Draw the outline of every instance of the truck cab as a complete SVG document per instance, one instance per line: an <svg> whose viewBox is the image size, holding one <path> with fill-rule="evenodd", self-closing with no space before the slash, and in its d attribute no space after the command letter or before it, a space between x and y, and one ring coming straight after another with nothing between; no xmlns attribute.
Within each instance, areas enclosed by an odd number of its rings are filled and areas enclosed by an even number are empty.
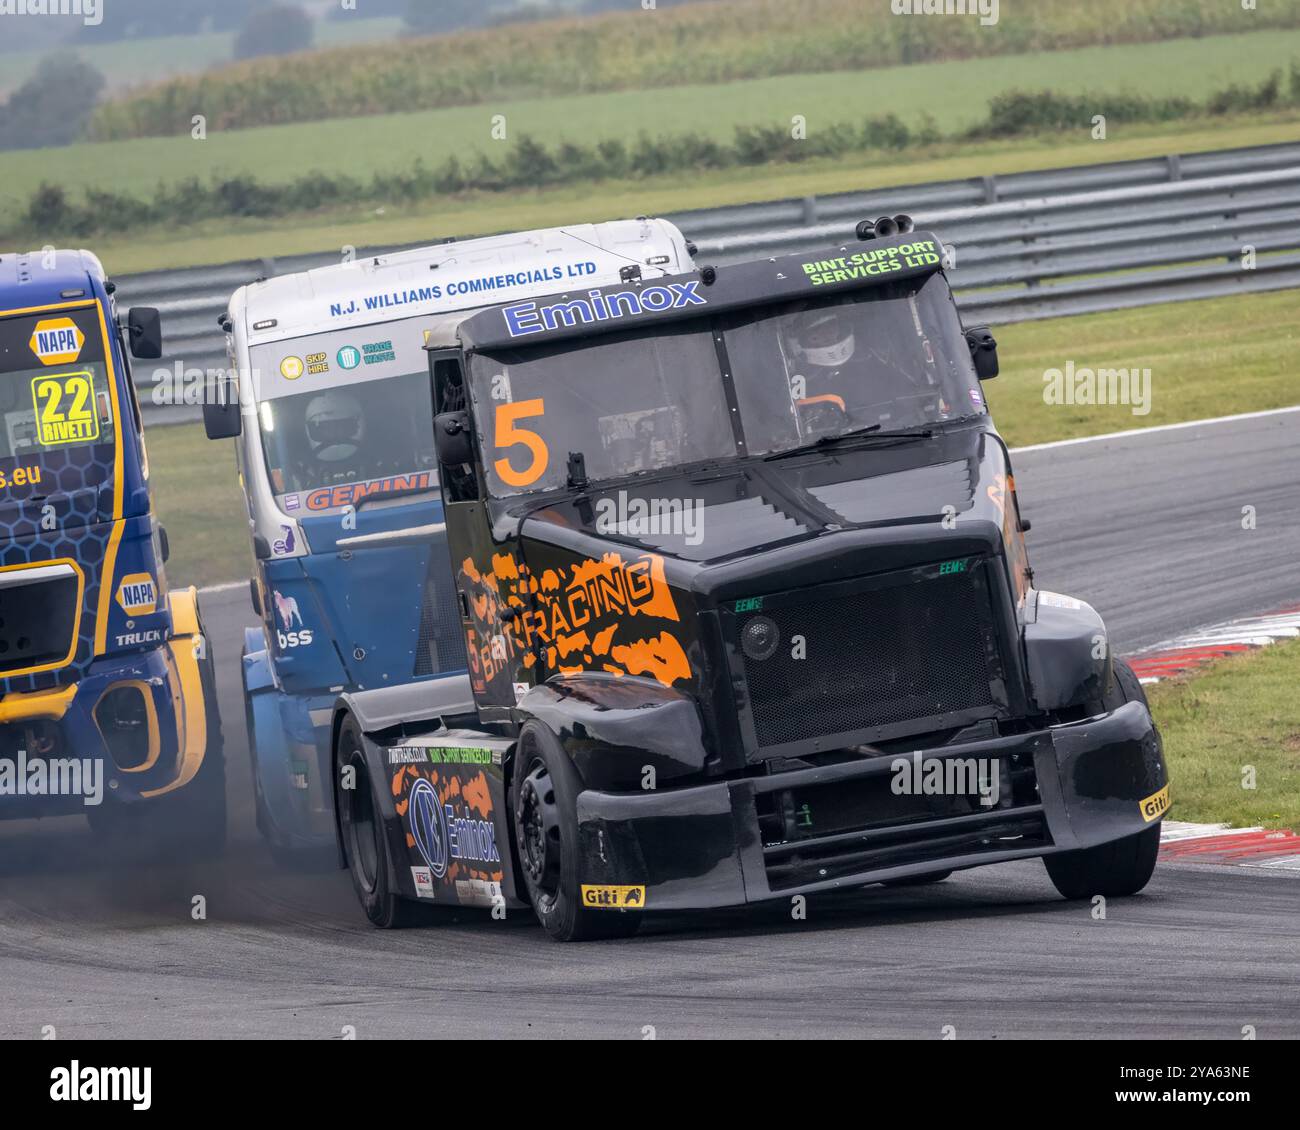
<svg viewBox="0 0 1300 1130"><path fill-rule="evenodd" d="M552 937L564 941L632 932L642 913L737 906L877 883L933 882L960 868L1039 856L1066 897L1133 893L1149 879L1169 790L1158 735L1133 673L1110 657L1103 620L1084 602L1038 589L1028 561L1010 454L988 415L981 382L997 375L996 344L986 327L963 328L944 274L942 243L899 217L859 226L859 244L502 304L471 316L445 315L428 328L444 530L457 590L468 672L426 699L344 694L334 706L336 780L360 779L360 788L337 788L341 844L363 907L376 925L392 925L429 903L529 906Z"/></svg>
<svg viewBox="0 0 1300 1130"><path fill-rule="evenodd" d="M330 847L334 844L333 797L328 777L331 707L342 690L380 690L438 680L467 670L460 610L442 526L444 511L433 432L433 397L424 346L428 321L440 315L553 292L557 286L607 284L625 278L656 278L691 268L690 251L680 233L663 221L641 219L452 242L262 281L235 292L224 320L238 393L204 408L210 438L235 437L240 482L246 497L253 554L252 602L262 623L245 633L243 680L259 825L277 855Z"/></svg>
<svg viewBox="0 0 1300 1130"><path fill-rule="evenodd" d="M99 260L88 251L48 251L0 257L0 817L25 817L84 813L98 831L129 834L151 815L165 816L175 834L208 850L221 846L225 827L224 769L212 690L212 659L202 632L195 589L169 590L166 576L167 538L152 508L149 467L129 357L156 358L162 354L158 311L137 308L120 322L110 283Z"/></svg>

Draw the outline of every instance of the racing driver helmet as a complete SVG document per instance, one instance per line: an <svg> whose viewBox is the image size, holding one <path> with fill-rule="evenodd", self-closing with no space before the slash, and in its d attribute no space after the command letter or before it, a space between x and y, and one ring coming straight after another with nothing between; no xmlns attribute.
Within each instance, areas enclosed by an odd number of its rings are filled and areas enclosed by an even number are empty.
<svg viewBox="0 0 1300 1130"><path fill-rule="evenodd" d="M335 463L354 458L365 436L365 423L363 410L359 401L351 393L333 390L313 398L308 404L305 416L306 433L314 456L321 462Z"/></svg>
<svg viewBox="0 0 1300 1130"><path fill-rule="evenodd" d="M810 365L833 369L841 368L855 355L856 343L852 327L835 309L816 309L795 315L790 331L790 341L795 354Z"/></svg>

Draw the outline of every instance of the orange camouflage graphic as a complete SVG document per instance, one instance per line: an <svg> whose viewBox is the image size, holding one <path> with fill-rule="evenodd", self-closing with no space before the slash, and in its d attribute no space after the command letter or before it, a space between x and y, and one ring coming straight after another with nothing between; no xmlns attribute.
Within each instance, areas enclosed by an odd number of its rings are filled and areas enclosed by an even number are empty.
<svg viewBox="0 0 1300 1130"><path fill-rule="evenodd" d="M510 678L517 667L534 670L540 657L547 674L598 671L621 675L645 675L668 687L691 676L690 663L680 639L680 616L665 577L663 557L647 553L626 561L618 552L607 552L599 559L581 559L566 567L548 568L536 575L509 553L493 555L489 572L482 572L470 558L462 563L459 582L469 599L472 627L467 635L471 679L477 693L499 678Z"/></svg>

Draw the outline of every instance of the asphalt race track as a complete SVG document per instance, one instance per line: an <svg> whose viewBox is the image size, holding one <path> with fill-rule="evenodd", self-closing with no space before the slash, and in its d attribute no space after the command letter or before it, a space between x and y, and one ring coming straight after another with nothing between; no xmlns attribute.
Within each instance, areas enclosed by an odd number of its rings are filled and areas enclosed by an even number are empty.
<svg viewBox="0 0 1300 1130"><path fill-rule="evenodd" d="M168 862L165 848L143 845L138 865L112 866L80 820L0 826L0 1036L38 1039L49 1024L61 1038L304 1037L438 1037L521 1036L677 1037L880 1036L939 1038L950 1025L959 1037L1239 1037L1248 1024L1263 1038L1300 1037L1300 873L1163 864L1143 896L1111 902L1105 922L1093 920L1089 906L1061 902L1037 861L979 869L926 889L865 891L810 902L807 921L790 921L788 908L650 922L637 940L562 947L549 943L524 913L499 923L472 911L420 931L378 932L364 922L345 872L293 873L276 869L255 835L236 663L241 625L251 617L244 588L208 594L203 611L217 651L230 773L232 847L223 862L186 871ZM1102 609L1120 650L1134 650L1201 625L1296 603L1295 568L1300 556L1300 412L1020 453L1015 463L1039 586L1084 597ZM191 899L206 897L207 920L191 920ZM1256 507L1257 529L1242 530L1242 506Z"/></svg>

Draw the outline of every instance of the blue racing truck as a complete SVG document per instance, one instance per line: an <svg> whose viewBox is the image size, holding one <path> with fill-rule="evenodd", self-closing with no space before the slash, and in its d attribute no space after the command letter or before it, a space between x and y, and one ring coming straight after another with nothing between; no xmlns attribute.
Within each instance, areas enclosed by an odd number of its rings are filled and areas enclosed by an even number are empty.
<svg viewBox="0 0 1300 1130"><path fill-rule="evenodd" d="M48 251L0 256L0 660L0 817L26 818L85 813L94 829L114 839L163 832L173 847L207 853L223 846L226 821L223 756L211 653L206 644L194 588L169 592L164 573L168 540L153 511L147 455L128 356L157 359L162 353L158 311L136 308L121 322L100 260L85 251Z"/></svg>
<svg viewBox="0 0 1300 1130"><path fill-rule="evenodd" d="M242 673L258 825L276 857L286 861L334 848L336 837L330 774L332 709L340 693L403 688L467 671L460 606L445 539L433 428L433 392L425 350L426 328L435 316L543 296L567 287L587 288L673 276L693 269L691 248L671 223L643 218L452 242L261 281L236 291L222 320L238 392L205 405L206 432L211 439L234 438L241 484L246 497L254 560L250 597L261 624L245 631Z"/></svg>

